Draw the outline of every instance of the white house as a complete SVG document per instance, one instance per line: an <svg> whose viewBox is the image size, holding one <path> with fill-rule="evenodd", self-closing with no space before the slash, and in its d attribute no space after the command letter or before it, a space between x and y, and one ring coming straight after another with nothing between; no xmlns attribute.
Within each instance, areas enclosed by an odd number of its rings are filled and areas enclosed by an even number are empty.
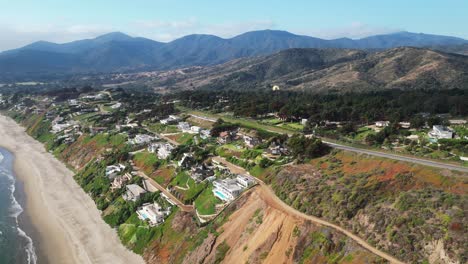
<svg viewBox="0 0 468 264"><path fill-rule="evenodd" d="M151 226L155 226L164 222L166 216L167 217L170 213L170 208L167 208L165 211L158 203L154 202L155 203L147 203L140 207L137 211L138 218L144 221L148 220Z"/></svg>
<svg viewBox="0 0 468 264"><path fill-rule="evenodd" d="M73 125L74 124L68 123L66 123L60 124L57 123L53 125L52 128L51 132L55 134L59 133L60 132Z"/></svg>
<svg viewBox="0 0 468 264"><path fill-rule="evenodd" d="M121 164L116 164L118 165L111 165L106 167L106 177L107 177L112 180L113 179L126 168L125 166Z"/></svg>
<svg viewBox="0 0 468 264"><path fill-rule="evenodd" d="M210 137L211 135L211 131L209 130L201 130L199 133L201 138L204 139L206 139Z"/></svg>
<svg viewBox="0 0 468 264"><path fill-rule="evenodd" d="M192 126L191 128L190 126L191 133L200 133L201 129L200 127L196 126Z"/></svg>
<svg viewBox="0 0 468 264"><path fill-rule="evenodd" d="M454 120L449 120L449 123L452 125L462 125L467 123L467 120L460 119L458 120L452 119Z"/></svg>
<svg viewBox="0 0 468 264"><path fill-rule="evenodd" d="M439 139L449 139L453 138L453 132L448 128L444 126L438 125L434 125L432 130L428 133L429 137Z"/></svg>
<svg viewBox="0 0 468 264"><path fill-rule="evenodd" d="M127 201L134 201L134 202L138 200L142 194L146 193L146 191L138 185L134 184L129 184L131 185L127 185L126 188L127 189L125 194L123 194L123 199Z"/></svg>
<svg viewBox="0 0 468 264"><path fill-rule="evenodd" d="M399 125L401 128L408 129L410 128L411 124L410 122L399 122Z"/></svg>
<svg viewBox="0 0 468 264"><path fill-rule="evenodd" d="M238 184L244 188L247 188L255 184L255 181L251 176L247 175L238 175L236 179Z"/></svg>
<svg viewBox="0 0 468 264"><path fill-rule="evenodd" d="M157 139L156 137L144 134L137 134L134 139L132 139L130 140L130 144L137 145L141 145L149 143L152 141Z"/></svg>
<svg viewBox="0 0 468 264"><path fill-rule="evenodd" d="M213 185L214 187L212 191L215 196L224 201L228 202L233 200L237 197L239 196L243 189L238 183L236 179L221 179L223 180L219 180L213 181Z"/></svg>
<svg viewBox="0 0 468 264"><path fill-rule="evenodd" d="M173 124L179 121L180 119L181 118L175 115L169 115L169 117L165 119L160 120L160 123L165 125L172 124Z"/></svg>
<svg viewBox="0 0 468 264"><path fill-rule="evenodd" d="M376 123L375 121L375 126L378 127L385 127L389 126L390 122L388 121L377 121Z"/></svg>
<svg viewBox="0 0 468 264"><path fill-rule="evenodd" d="M186 132L190 131L190 124L186 122L179 122L178 125L178 130L179 128L182 132Z"/></svg>
<svg viewBox="0 0 468 264"><path fill-rule="evenodd" d="M111 106L111 109L119 109L122 105L123 104L119 102Z"/></svg>
<svg viewBox="0 0 468 264"><path fill-rule="evenodd" d="M157 143L153 143L149 145L147 149L148 151L148 152L152 153L156 153L158 150L162 145L163 144Z"/></svg>
<svg viewBox="0 0 468 264"><path fill-rule="evenodd" d="M158 156L159 159L167 159L171 153L174 148L171 144L166 143L159 147L157 156Z"/></svg>

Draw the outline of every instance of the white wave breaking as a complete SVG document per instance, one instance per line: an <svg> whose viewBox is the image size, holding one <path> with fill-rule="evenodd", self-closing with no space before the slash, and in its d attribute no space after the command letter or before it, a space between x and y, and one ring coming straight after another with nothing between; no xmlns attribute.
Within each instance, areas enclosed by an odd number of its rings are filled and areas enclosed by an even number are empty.
<svg viewBox="0 0 468 264"><path fill-rule="evenodd" d="M18 218L24 210L20 204L19 204L14 195L15 189L16 180L13 175L0 168L0 173L7 176L10 184L9 188L10 192L11 208L10 206L9 212L11 217L15 218L16 226L17 231L20 237L24 238L26 242L25 248L24 248L26 255L28 264L37 264L37 256L33 242L32 238L29 236L20 228ZM4 156L0 153L0 164L4 160Z"/></svg>

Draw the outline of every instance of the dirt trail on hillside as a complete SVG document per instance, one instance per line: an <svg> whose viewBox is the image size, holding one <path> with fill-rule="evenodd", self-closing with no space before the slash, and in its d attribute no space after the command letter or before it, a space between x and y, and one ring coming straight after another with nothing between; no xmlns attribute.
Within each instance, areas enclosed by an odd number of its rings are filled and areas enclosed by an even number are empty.
<svg viewBox="0 0 468 264"><path fill-rule="evenodd" d="M345 235L353 240L361 246L366 249L378 256L383 258L387 260L392 263L402 264L405 263L388 254L372 246L365 241L352 233L344 229L339 226L324 220L301 212L295 209L288 205L280 199L279 199L271 188L261 180L257 179L260 184L258 188L258 193L261 199L269 206L275 209L280 211L289 216L299 219L311 221L314 223L332 228L337 231ZM229 162L225 159L221 157L215 157L214 160L221 163L225 164L228 168L232 170L236 173L243 174L248 174L244 169Z"/></svg>
<svg viewBox="0 0 468 264"><path fill-rule="evenodd" d="M288 205L276 196L272 189L264 183L261 181L259 191L261 197L268 205L289 215L308 220L318 224L330 227L342 233L352 239L364 248L381 257L387 260L392 263L404 264L405 263L384 252L370 245L364 240L337 225L331 223L319 218L302 213Z"/></svg>
<svg viewBox="0 0 468 264"><path fill-rule="evenodd" d="M327 254L331 254L343 252L339 247L340 243L346 243L344 254L351 254L353 260L349 263L373 263L379 260L377 256L366 250L344 235L326 227L322 227L295 215L276 208L275 202L270 200L263 194L261 186L252 189L241 198L242 206L231 215L228 221L217 231L221 233L214 243L213 248L204 259L203 263L214 263L221 245L226 244L230 247L221 263L296 263L302 258L306 251L307 247L322 242L311 238L311 233L329 234L330 240L334 245L327 249L320 249L309 258L307 263L328 263ZM200 254L199 251L193 254Z"/></svg>

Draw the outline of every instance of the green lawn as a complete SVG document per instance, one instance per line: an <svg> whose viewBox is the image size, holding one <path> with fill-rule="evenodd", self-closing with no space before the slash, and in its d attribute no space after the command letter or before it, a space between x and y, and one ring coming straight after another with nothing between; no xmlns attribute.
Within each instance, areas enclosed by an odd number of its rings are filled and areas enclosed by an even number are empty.
<svg viewBox="0 0 468 264"><path fill-rule="evenodd" d="M277 125L281 123L283 123L283 121L277 118L271 118L269 119L262 119L261 122L269 125Z"/></svg>
<svg viewBox="0 0 468 264"><path fill-rule="evenodd" d="M176 176L171 182L172 185L174 186L178 186L184 188L186 188L187 180L188 182L189 177L188 173L184 171L180 172L176 175Z"/></svg>
<svg viewBox="0 0 468 264"><path fill-rule="evenodd" d="M136 165L140 167L146 174L151 175L157 167L157 166L154 165L159 165L159 160L155 154L147 152L148 151L142 151L144 152L140 152L136 153L133 159L135 161Z"/></svg>
<svg viewBox="0 0 468 264"><path fill-rule="evenodd" d="M178 173L177 175L171 182L172 185L181 187L185 189L188 184L188 190L184 190L177 188L174 189L183 196L182 197L182 198L185 204L186 203L195 200L200 193L205 189L206 185L205 183L198 184L191 178L189 176L187 172L181 171L183 172Z"/></svg>
<svg viewBox="0 0 468 264"><path fill-rule="evenodd" d="M364 127L360 127L362 128L359 128L357 132L358 132L354 138L356 140L360 141L364 141L366 137L370 134L374 134L375 132L370 128Z"/></svg>
<svg viewBox="0 0 468 264"><path fill-rule="evenodd" d="M210 215L215 213L215 206L218 204L222 203L222 201L215 197L212 191L213 187L211 183L207 186L207 187L198 197L195 201L195 206L198 211L199 214L204 215Z"/></svg>
<svg viewBox="0 0 468 264"><path fill-rule="evenodd" d="M284 123L279 126L286 129L288 129L295 130L300 132L301 131L305 128L304 127L302 124L298 123L286 122L288 123Z"/></svg>
<svg viewBox="0 0 468 264"><path fill-rule="evenodd" d="M261 124L261 121L257 121L252 119L242 118L236 118L231 116L219 114L214 114L207 112L203 111L199 111L181 107L178 107L183 111L187 112L187 113L216 119L221 118L227 122L237 123L244 127L254 129L265 130L271 132L282 134L290 134L297 131L289 128L284 128L278 127L271 125Z"/></svg>
<svg viewBox="0 0 468 264"><path fill-rule="evenodd" d="M160 123L151 123L153 124L148 124L148 129L154 132L159 133L164 133L162 134L169 133L175 133L179 132L179 131L176 125L164 125Z"/></svg>
<svg viewBox="0 0 468 264"><path fill-rule="evenodd" d="M196 135L187 133L182 133L181 135L176 138L176 141L181 144L184 145L191 141L194 137Z"/></svg>

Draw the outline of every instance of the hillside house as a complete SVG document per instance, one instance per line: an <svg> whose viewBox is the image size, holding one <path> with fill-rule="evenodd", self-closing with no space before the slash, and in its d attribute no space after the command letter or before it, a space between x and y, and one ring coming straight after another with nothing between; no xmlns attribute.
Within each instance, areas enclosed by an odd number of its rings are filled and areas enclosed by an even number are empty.
<svg viewBox="0 0 468 264"><path fill-rule="evenodd" d="M238 175L236 179L238 184L243 188L247 188L254 185L256 183L254 179L251 176L247 175Z"/></svg>
<svg viewBox="0 0 468 264"><path fill-rule="evenodd" d="M211 137L211 131L209 130L201 130L199 133L201 138L203 139L207 139L207 138Z"/></svg>
<svg viewBox="0 0 468 264"><path fill-rule="evenodd" d="M181 120L181 118L175 115L169 115L169 117L165 119L160 120L160 123L164 125L174 124Z"/></svg>
<svg viewBox="0 0 468 264"><path fill-rule="evenodd" d="M121 189L124 184L128 182L132 179L132 175L129 173L124 174L126 175L119 176L115 178L111 184L111 190L120 189Z"/></svg>
<svg viewBox="0 0 468 264"><path fill-rule="evenodd" d="M379 128L383 128L389 126L390 124L390 122L388 121L377 121L376 123L375 121L375 126Z"/></svg>
<svg viewBox="0 0 468 264"><path fill-rule="evenodd" d="M146 190L145 190L138 185L134 184L131 184L126 186L126 190L125 194L122 195L123 199L127 201L131 201L135 202L136 201L140 198L142 194L146 193Z"/></svg>
<svg viewBox="0 0 468 264"><path fill-rule="evenodd" d="M152 203L147 203L142 205L137 211L138 218L144 221L148 220L150 226L155 226L160 224L164 222L165 218L170 214L170 208L164 209L156 202Z"/></svg>
<svg viewBox="0 0 468 264"><path fill-rule="evenodd" d="M448 128L444 126L438 125L434 125L432 130L428 133L428 135L430 138L441 139L449 139L453 138L453 131Z"/></svg>
<svg viewBox="0 0 468 264"><path fill-rule="evenodd" d="M207 165L203 164L201 165L192 167L190 171L190 176L194 181L198 183L203 181L209 177L213 176L214 175L214 171L206 166Z"/></svg>
<svg viewBox="0 0 468 264"><path fill-rule="evenodd" d="M217 140L218 143L221 144L226 144L230 143L234 140L235 136L235 133L230 131L223 131L225 132L221 132Z"/></svg>
<svg viewBox="0 0 468 264"><path fill-rule="evenodd" d="M121 164L116 164L118 165L111 165L106 167L106 173L105 171L106 177L107 177L112 180L119 174L124 170L125 170L126 166L125 166Z"/></svg>
<svg viewBox="0 0 468 264"><path fill-rule="evenodd" d="M189 132L190 130L190 124L186 122L179 122L177 127L179 127L177 128L183 132Z"/></svg>
<svg viewBox="0 0 468 264"><path fill-rule="evenodd" d="M194 162L193 154L189 153L184 153L182 159L178 162L178 166L183 168L187 168L191 166Z"/></svg>
<svg viewBox="0 0 468 264"><path fill-rule="evenodd" d="M150 135L142 134L137 134L133 139L129 140L129 143L135 145L142 145L147 144L157 139L158 138Z"/></svg>
<svg viewBox="0 0 468 264"><path fill-rule="evenodd" d="M213 185L214 187L212 191L214 195L223 201L228 202L232 201L233 200L239 196L243 189L238 183L236 179L221 179L223 180L219 180L213 181Z"/></svg>
<svg viewBox="0 0 468 264"><path fill-rule="evenodd" d="M247 135L244 135L243 137L245 145L249 148L253 148L261 144L261 140L260 138Z"/></svg>
<svg viewBox="0 0 468 264"><path fill-rule="evenodd" d="M159 147L157 155L159 159L167 159L170 155L175 147L170 144L166 143L167 144L164 144Z"/></svg>

